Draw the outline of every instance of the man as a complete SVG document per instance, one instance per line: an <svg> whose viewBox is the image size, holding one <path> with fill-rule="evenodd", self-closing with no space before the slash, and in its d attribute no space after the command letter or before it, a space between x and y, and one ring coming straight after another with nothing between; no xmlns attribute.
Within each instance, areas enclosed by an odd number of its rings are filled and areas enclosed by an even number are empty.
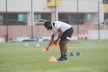
<svg viewBox="0 0 108 72"><path fill-rule="evenodd" d="M73 32L73 30L72 26L64 22L58 21L54 21L52 22L46 21L44 25L46 29L51 31L52 32L51 37L51 39L48 45L47 49L49 49L49 47L50 47L52 43L57 43L59 41L60 50L61 56L58 60L59 61L67 61L68 60L67 57L67 44L71 37ZM57 33L58 34L58 38L54 41L54 37Z"/></svg>

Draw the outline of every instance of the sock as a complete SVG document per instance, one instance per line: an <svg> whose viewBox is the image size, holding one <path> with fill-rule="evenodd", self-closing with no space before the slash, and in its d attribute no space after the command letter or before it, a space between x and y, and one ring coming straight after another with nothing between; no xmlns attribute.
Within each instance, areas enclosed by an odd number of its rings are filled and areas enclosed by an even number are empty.
<svg viewBox="0 0 108 72"><path fill-rule="evenodd" d="M61 58L62 57L65 55L61 54Z"/></svg>
<svg viewBox="0 0 108 72"><path fill-rule="evenodd" d="M66 57L68 55L62 55Z"/></svg>
<svg viewBox="0 0 108 72"><path fill-rule="evenodd" d="M68 55L62 54L61 55L62 57L66 57Z"/></svg>

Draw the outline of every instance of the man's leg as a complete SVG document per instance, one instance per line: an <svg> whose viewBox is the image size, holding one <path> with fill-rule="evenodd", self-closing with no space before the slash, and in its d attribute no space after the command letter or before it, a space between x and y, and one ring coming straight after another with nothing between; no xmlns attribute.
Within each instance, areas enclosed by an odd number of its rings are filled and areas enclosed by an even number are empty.
<svg viewBox="0 0 108 72"><path fill-rule="evenodd" d="M67 42L66 41L62 41L63 46L62 44L63 55L66 56L67 56Z"/></svg>
<svg viewBox="0 0 108 72"><path fill-rule="evenodd" d="M63 45L61 41L59 42L60 52L61 56L60 57L58 60L60 60L63 56L64 53L62 49L63 48L62 44Z"/></svg>
<svg viewBox="0 0 108 72"><path fill-rule="evenodd" d="M57 60L61 61L63 61L67 60L67 42L65 41L61 41L59 42L60 48L61 57Z"/></svg>
<svg viewBox="0 0 108 72"><path fill-rule="evenodd" d="M63 55L62 46L62 42L60 40L59 44L60 48L60 52L61 56Z"/></svg>

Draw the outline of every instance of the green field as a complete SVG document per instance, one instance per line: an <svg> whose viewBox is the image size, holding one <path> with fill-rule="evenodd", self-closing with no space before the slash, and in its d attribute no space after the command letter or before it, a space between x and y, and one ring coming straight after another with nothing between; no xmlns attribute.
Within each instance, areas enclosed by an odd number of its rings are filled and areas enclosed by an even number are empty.
<svg viewBox="0 0 108 72"><path fill-rule="evenodd" d="M92 40L90 41L73 41L68 44L68 50L69 48L68 57L69 61L67 62L48 62L48 61L51 56L56 56L54 57L59 58L60 53L59 52L59 47L55 48L50 48L49 52L47 53L42 52L42 48L43 50L47 45L48 42L40 42L40 45L42 46L37 47L35 42L18 42L4 43L0 43L0 72L108 72L108 42L107 40L103 40L97 41ZM75 53L79 51L81 54L81 56L70 56L71 51L72 52ZM30 44L28 45L30 46L25 46L26 43Z"/></svg>

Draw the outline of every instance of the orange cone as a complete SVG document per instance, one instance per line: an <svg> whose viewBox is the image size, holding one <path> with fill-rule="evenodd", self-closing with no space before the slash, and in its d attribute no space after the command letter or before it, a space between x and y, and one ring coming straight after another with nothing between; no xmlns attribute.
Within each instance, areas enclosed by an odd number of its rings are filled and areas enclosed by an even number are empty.
<svg viewBox="0 0 108 72"><path fill-rule="evenodd" d="M52 55L48 61L51 62L57 62L56 58L53 56Z"/></svg>
<svg viewBox="0 0 108 72"><path fill-rule="evenodd" d="M58 45L57 43L52 43L52 48L56 48Z"/></svg>
<svg viewBox="0 0 108 72"><path fill-rule="evenodd" d="M46 48L41 51L43 52L48 52L48 48Z"/></svg>

